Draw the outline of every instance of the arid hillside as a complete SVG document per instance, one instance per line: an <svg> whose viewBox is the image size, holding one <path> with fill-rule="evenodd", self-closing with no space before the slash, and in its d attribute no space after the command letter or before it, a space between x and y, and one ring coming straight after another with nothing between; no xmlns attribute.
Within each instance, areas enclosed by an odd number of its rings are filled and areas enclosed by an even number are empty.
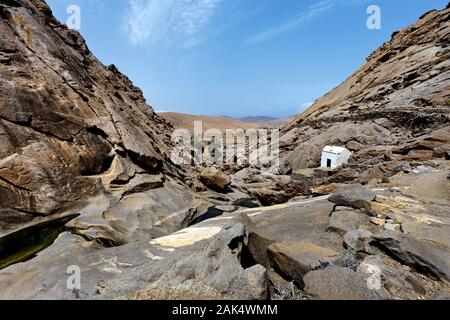
<svg viewBox="0 0 450 320"><path fill-rule="evenodd" d="M449 146L450 137L450 8L440 11L434 10L423 15L420 20L411 26L393 34L391 39L367 58L367 62L356 72L336 88L321 98L306 111L300 115L284 129L281 143L284 153L294 170L317 167L319 163L322 148L326 145L334 145L345 146L354 152L353 163L361 164L366 160L371 161L375 158L384 158L394 160L409 158L425 159L443 155L443 145Z"/></svg>
<svg viewBox="0 0 450 320"><path fill-rule="evenodd" d="M255 116L257 117L250 117L240 118L239 120L244 122L253 124L259 127L281 127L286 125L290 123L294 118L294 117L281 118L277 118L260 116Z"/></svg>
<svg viewBox="0 0 450 320"><path fill-rule="evenodd" d="M243 122L233 118L217 116L208 116L194 115L178 113L166 112L168 113L160 113L160 115L171 123L177 129L186 129L193 133L194 129L194 121L202 121L203 131L211 129L217 129L224 132L228 129L242 129L246 130L249 129L256 128L255 124Z"/></svg>

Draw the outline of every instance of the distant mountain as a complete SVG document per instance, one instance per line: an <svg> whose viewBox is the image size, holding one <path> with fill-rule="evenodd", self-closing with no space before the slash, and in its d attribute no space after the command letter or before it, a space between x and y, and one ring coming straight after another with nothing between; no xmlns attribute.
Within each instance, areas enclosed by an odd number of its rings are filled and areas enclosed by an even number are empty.
<svg viewBox="0 0 450 320"><path fill-rule="evenodd" d="M240 128L245 130L253 128L266 127L281 127L286 125L290 122L294 120L294 117L284 118L277 118L265 116L252 116L240 118L234 118L226 116L213 116L195 115L171 112L161 112L160 115L164 118L172 123L176 129L185 128L192 132L194 129L194 121L203 121L203 130L213 129L217 129L224 131L227 129L235 129Z"/></svg>
<svg viewBox="0 0 450 320"><path fill-rule="evenodd" d="M258 127L268 126L271 127L279 127L287 125L290 122L295 118L293 117L281 118L277 118L265 116L250 116L248 117L238 118L238 120L246 123L250 123Z"/></svg>
<svg viewBox="0 0 450 320"><path fill-rule="evenodd" d="M278 118L263 116L250 116L246 117L238 118L238 120L249 123L255 123L268 122L276 120L278 120Z"/></svg>
<svg viewBox="0 0 450 320"><path fill-rule="evenodd" d="M192 133L194 129L194 121L203 121L203 131L211 129L218 129L224 132L225 130L230 129L245 129L243 130L251 129L257 127L257 125L253 123L249 123L245 122L239 120L224 116L212 116L194 115L178 113L168 112L164 112L159 115L171 122L176 129L186 128Z"/></svg>

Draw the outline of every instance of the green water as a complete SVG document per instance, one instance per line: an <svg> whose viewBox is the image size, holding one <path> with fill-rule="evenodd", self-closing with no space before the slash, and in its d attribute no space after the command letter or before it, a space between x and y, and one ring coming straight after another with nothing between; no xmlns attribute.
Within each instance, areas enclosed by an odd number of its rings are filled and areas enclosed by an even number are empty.
<svg viewBox="0 0 450 320"><path fill-rule="evenodd" d="M72 215L59 219L42 223L26 228L20 230L1 238L0 239L0 270L14 264L26 261L34 257L39 252L51 245L62 232L65 231L65 224L79 215Z"/></svg>

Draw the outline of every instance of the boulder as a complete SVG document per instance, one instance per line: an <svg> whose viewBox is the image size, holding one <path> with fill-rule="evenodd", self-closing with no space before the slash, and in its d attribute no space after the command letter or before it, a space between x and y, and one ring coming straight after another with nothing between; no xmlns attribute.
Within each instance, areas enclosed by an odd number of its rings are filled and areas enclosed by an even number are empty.
<svg viewBox="0 0 450 320"><path fill-rule="evenodd" d="M367 202L365 206L365 212L374 217L381 218L386 217L386 216L392 209L392 207L386 204L381 203L377 202Z"/></svg>
<svg viewBox="0 0 450 320"><path fill-rule="evenodd" d="M351 269L331 266L325 269L309 272L304 278L305 285L304 290L306 293L314 298L324 300L371 300L384 299L385 297L382 291L369 289L367 281L364 277Z"/></svg>
<svg viewBox="0 0 450 320"><path fill-rule="evenodd" d="M332 250L318 246L312 243L304 242L297 243L276 243L269 246L268 250L273 268L281 274L284 278L295 281L302 289L304 285L303 280L304 275L313 270L319 269L327 266L338 258L339 254Z"/></svg>
<svg viewBox="0 0 450 320"><path fill-rule="evenodd" d="M335 191L337 187L337 185L335 184L325 184L327 185L322 185L310 188L310 192L314 195L324 195L329 194Z"/></svg>
<svg viewBox="0 0 450 320"><path fill-rule="evenodd" d="M390 299L403 299L408 300L429 299L433 299L440 287L439 283L437 283L419 274L411 272L411 268L403 265L387 256L381 255L372 255L366 257L357 269L357 272L370 282L371 287L378 288Z"/></svg>
<svg viewBox="0 0 450 320"><path fill-rule="evenodd" d="M369 221L373 224L379 226L384 227L385 223L386 225L386 220L381 218L371 217L370 216Z"/></svg>
<svg viewBox="0 0 450 320"><path fill-rule="evenodd" d="M361 212L345 208L337 208L331 215L329 219L329 223L326 232L335 232L342 236L344 236L348 232L359 229L361 225L365 225L365 220L366 218Z"/></svg>
<svg viewBox="0 0 450 320"><path fill-rule="evenodd" d="M263 187L261 188L253 188L247 189L250 194L254 197L258 199L261 204L265 206L269 206L277 204L281 204L286 202L292 197L288 193L282 190L275 190L271 187ZM274 184L274 188L278 188L275 186Z"/></svg>
<svg viewBox="0 0 450 320"><path fill-rule="evenodd" d="M219 170L215 168L205 168L200 174L199 180L206 186L213 190L221 192L225 191L231 183L231 179L226 174Z"/></svg>
<svg viewBox="0 0 450 320"><path fill-rule="evenodd" d="M248 248L253 259L258 263L269 269L271 266L270 259L268 253L268 249L270 245L277 241L269 236L265 234L261 231L255 228L254 228L248 232Z"/></svg>
<svg viewBox="0 0 450 320"><path fill-rule="evenodd" d="M387 230L398 232L402 232L402 225L400 224L391 223L387 223L384 225L384 229Z"/></svg>
<svg viewBox="0 0 450 320"><path fill-rule="evenodd" d="M359 151L364 148L364 145L356 141L352 140L353 141L349 141L346 146L351 151Z"/></svg>
<svg viewBox="0 0 450 320"><path fill-rule="evenodd" d="M365 186L358 184L350 185L343 186L339 188L330 196L329 201L337 205L351 207L355 208L360 209L364 208L368 203L373 201L376 197L376 193L369 188Z"/></svg>
<svg viewBox="0 0 450 320"><path fill-rule="evenodd" d="M344 243L347 248L351 248L357 251L359 251L370 252L370 248L369 243L372 238L373 234L369 231L367 230L363 230L359 229L361 230L354 230L346 233L344 237Z"/></svg>
<svg viewBox="0 0 450 320"><path fill-rule="evenodd" d="M281 175L288 175L292 173L292 169L289 163L289 162L284 159L280 159L279 161L278 174Z"/></svg>
<svg viewBox="0 0 450 320"><path fill-rule="evenodd" d="M268 286L266 269L260 265L255 265L243 267L242 262L244 242L246 242L246 227L240 223L226 225L218 234L206 241L202 241L184 249L175 250L170 256L151 265L144 272L151 276L151 284L146 284L144 288L127 295L131 299L145 300L164 299L236 299L249 300L268 299ZM132 277L132 281L136 282L136 275L127 275Z"/></svg>
<svg viewBox="0 0 450 320"><path fill-rule="evenodd" d="M450 249L434 245L428 242L418 240L408 235L393 231L386 230L374 236L374 240L370 244L377 246L391 256L405 264L414 268L419 272L427 274L441 281L450 281Z"/></svg>
<svg viewBox="0 0 450 320"><path fill-rule="evenodd" d="M245 263L246 255L245 248L247 229L240 223L227 221L220 225L210 226L204 223L200 226L191 227L170 235L150 241L138 241L120 246L106 247L95 241L87 241L82 237L70 232L63 232L50 247L42 251L34 258L23 263L14 264L0 271L0 299L138 299L268 299L268 287L266 269L259 265ZM66 272L67 268L72 265L79 266L82 273L82 290L68 290L66 283L68 276ZM24 276L28 281L16 281Z"/></svg>

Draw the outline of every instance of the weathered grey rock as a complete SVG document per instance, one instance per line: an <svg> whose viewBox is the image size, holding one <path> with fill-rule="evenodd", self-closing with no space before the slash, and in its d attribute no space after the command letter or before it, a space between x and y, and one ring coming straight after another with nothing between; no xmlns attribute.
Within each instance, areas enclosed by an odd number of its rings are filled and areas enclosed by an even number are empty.
<svg viewBox="0 0 450 320"><path fill-rule="evenodd" d="M246 234L246 229L242 224L228 225L219 233L211 239L196 244L183 250L178 250L171 254L168 258L151 265L149 270L144 271L149 275L150 285L146 285L142 290L126 295L132 299L233 299L264 299L268 298L266 269L260 265L255 265L245 269L242 265L241 256Z"/></svg>
<svg viewBox="0 0 450 320"><path fill-rule="evenodd" d="M196 217L196 213L203 208L207 201L197 198L190 192L186 192L186 188L173 181L166 181L163 187L153 189L143 192L125 194L120 202L113 202L108 195L102 195L89 200L86 206L79 210L81 216L69 223L70 228L91 240L101 238L110 239L113 243L122 244L140 240L157 238L177 231L189 225Z"/></svg>
<svg viewBox="0 0 450 320"><path fill-rule="evenodd" d="M387 223L385 224L384 225L384 229L387 230L397 232L402 232L402 225L400 224L391 223Z"/></svg>
<svg viewBox="0 0 450 320"><path fill-rule="evenodd" d="M434 295L433 300L437 300L446 301L450 300L450 293L442 290L440 291L439 291Z"/></svg>
<svg viewBox="0 0 450 320"><path fill-rule="evenodd" d="M260 201L262 205L267 206L284 203L288 201L291 197L288 193L282 190L273 190L279 188L274 184L273 186L253 188L253 186L245 186L247 187L251 187L247 189L249 193Z"/></svg>
<svg viewBox="0 0 450 320"><path fill-rule="evenodd" d="M137 299L266 299L268 295L266 269L259 265L243 265L244 255L243 248L246 241L246 229L241 223L234 223L224 227L212 226L192 227L175 234L150 241L140 241L116 247L106 248L94 241L89 242L78 236L67 232L62 233L53 245L39 253L37 257L24 263L14 265L0 271L0 282L1 286L0 299L116 299L120 298ZM68 266L79 266L81 271L81 290L69 290L66 285L68 277L67 270ZM26 278L27 281L16 282L18 278Z"/></svg>
<svg viewBox="0 0 450 320"><path fill-rule="evenodd" d="M341 206L346 206L361 209L365 207L367 203L372 202L376 197L376 193L366 186L357 184L353 185L343 186L339 188L330 196L329 201Z"/></svg>
<svg viewBox="0 0 450 320"><path fill-rule="evenodd" d="M373 217L380 218L385 218L392 208L392 207L386 204L377 202L371 202L366 204L365 208L365 212Z"/></svg>
<svg viewBox="0 0 450 320"><path fill-rule="evenodd" d="M397 232L385 230L374 236L374 240L370 244L376 245L390 255L401 261L405 264L414 268L419 272L430 275L442 281L450 281L450 249L443 247L439 247L423 241L417 240L410 236Z"/></svg>
<svg viewBox="0 0 450 320"><path fill-rule="evenodd" d="M354 140L350 141L349 141L346 146L351 151L359 151L364 148L364 145Z"/></svg>
<svg viewBox="0 0 450 320"><path fill-rule="evenodd" d="M381 218L371 217L370 216L369 220L371 223L377 226L385 227L383 226L386 224L386 220Z"/></svg>
<svg viewBox="0 0 450 320"><path fill-rule="evenodd" d="M304 203L288 203L275 206L272 208L256 208L246 212L257 228L266 238L285 243L306 242L314 243L321 246L321 241L328 243L328 240L332 239L336 246L330 247L336 251L342 247L342 239L336 240L334 235L329 235L324 232L328 224L329 218L329 213L333 207L331 203L324 199L317 199L317 201L307 201Z"/></svg>
<svg viewBox="0 0 450 320"><path fill-rule="evenodd" d="M343 236L348 232L355 230L358 230L361 226L365 224L366 218L363 213L358 211L345 208L341 207L343 208L338 208L334 211L332 213L329 219L328 226L326 230L329 232L335 232L342 236Z"/></svg>
<svg viewBox="0 0 450 320"><path fill-rule="evenodd" d="M216 191L222 192L225 191L230 184L231 183L231 179L226 174L219 170L214 168L205 168L201 173L199 177L200 181L208 187Z"/></svg>
<svg viewBox="0 0 450 320"><path fill-rule="evenodd" d="M359 251L370 252L370 248L369 243L372 238L373 234L369 231L367 230L363 230L359 229L361 230L354 230L346 233L344 237L344 243L347 248L351 248L357 251Z"/></svg>
<svg viewBox="0 0 450 320"><path fill-rule="evenodd" d="M370 300L385 299L385 297L381 291L369 289L366 279L358 273L347 268L337 267L332 266L323 270L313 271L307 274L304 278L305 288L306 293L314 298L325 300Z"/></svg>
<svg viewBox="0 0 450 320"><path fill-rule="evenodd" d="M313 270L323 268L327 266L338 258L339 254L329 249L321 247L311 243L303 242L297 243L276 243L269 246L268 250L273 268L282 274L287 280L294 280L302 289L304 285L303 280L304 275Z"/></svg>
<svg viewBox="0 0 450 320"><path fill-rule="evenodd" d="M267 206L284 203L300 195L307 194L308 192L307 187L303 182L288 175L275 175L269 172L252 168L247 168L238 172L232 177L233 185L243 189L257 199L262 205Z"/></svg>
<svg viewBox="0 0 450 320"><path fill-rule="evenodd" d="M57 239L53 245L38 253L36 257L26 262L13 265L0 271L0 281L2 289L0 293L0 299L47 299L54 300L99 299L102 293L120 289L111 287L106 284L116 277L145 263L151 263L166 256L169 252L152 245L147 241L138 242L117 247L106 248L96 241L86 241L81 237L64 231ZM66 281L71 274L67 273L69 266L79 266L81 273L81 290L72 290L67 287ZM22 278L28 281L16 281Z"/></svg>
<svg viewBox="0 0 450 320"><path fill-rule="evenodd" d="M379 290L390 299L405 299L409 300L428 299L432 299L436 294L436 289L440 289L441 285L416 273L411 272L411 268L403 265L387 256L377 255L367 256L356 271L367 280L371 287Z"/></svg>
<svg viewBox="0 0 450 320"><path fill-rule="evenodd" d="M280 159L279 161L278 174L281 175L288 175L292 173L292 169L289 163L289 162L284 159Z"/></svg>
<svg viewBox="0 0 450 320"><path fill-rule="evenodd" d="M276 239L265 234L260 230L256 228L252 228L248 234L248 248L254 260L258 263L269 269L271 266L268 249L270 245L276 241Z"/></svg>

